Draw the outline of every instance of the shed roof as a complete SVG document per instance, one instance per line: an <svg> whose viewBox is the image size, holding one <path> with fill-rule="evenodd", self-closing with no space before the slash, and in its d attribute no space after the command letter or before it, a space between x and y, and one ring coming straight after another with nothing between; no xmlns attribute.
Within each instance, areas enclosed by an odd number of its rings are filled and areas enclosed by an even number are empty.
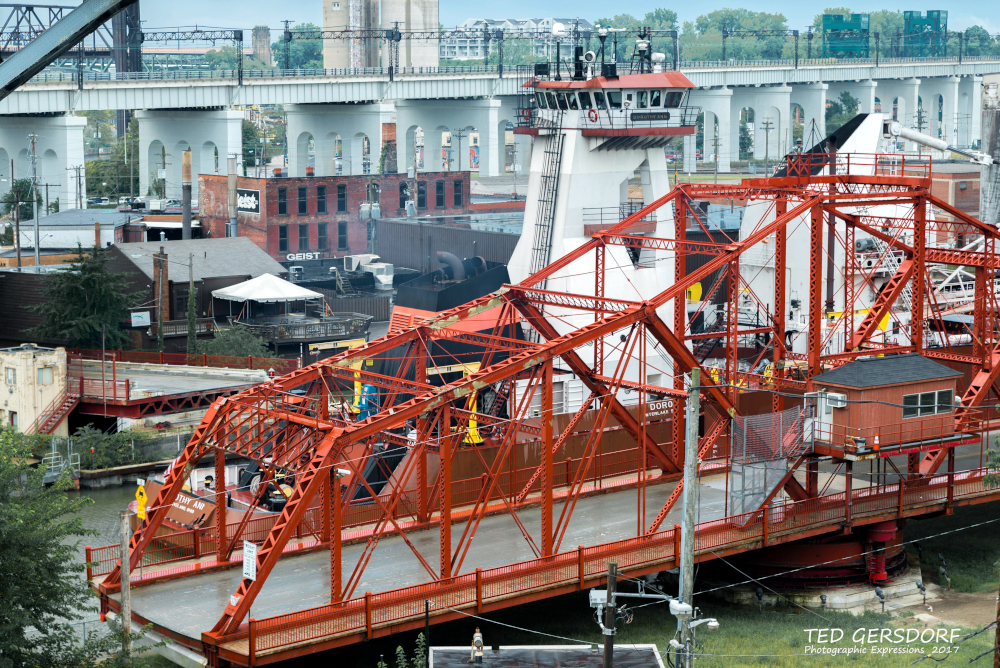
<svg viewBox="0 0 1000 668"><path fill-rule="evenodd" d="M288 271L247 237L232 237L167 241L155 241L117 244L118 250L149 278L153 279L153 257L163 247L169 262L178 264L170 267L168 274L176 281L188 281L187 265L189 256L193 255L194 280L198 281L210 278L237 276L248 276L255 278L264 274L280 275Z"/></svg>
<svg viewBox="0 0 1000 668"><path fill-rule="evenodd" d="M102 226L110 229L129 222L141 221L143 217L142 212L112 210L108 209L73 209L64 209L64 210L40 217L39 222L40 228L84 228L93 229L95 223L99 222ZM22 225L22 233L26 226Z"/></svg>
<svg viewBox="0 0 1000 668"><path fill-rule="evenodd" d="M813 377L813 384L830 384L856 388L875 387L958 377L963 373L915 353L861 359Z"/></svg>

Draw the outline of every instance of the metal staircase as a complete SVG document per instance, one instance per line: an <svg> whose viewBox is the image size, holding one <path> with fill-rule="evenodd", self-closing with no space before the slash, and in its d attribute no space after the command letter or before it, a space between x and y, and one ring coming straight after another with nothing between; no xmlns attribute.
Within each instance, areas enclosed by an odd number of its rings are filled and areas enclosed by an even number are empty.
<svg viewBox="0 0 1000 668"><path fill-rule="evenodd" d="M714 337L701 339L693 351L694 357L702 364L715 347L723 343L726 337L727 329L726 318L721 312L715 321L705 334L716 333L721 334L717 337Z"/></svg>
<svg viewBox="0 0 1000 668"><path fill-rule="evenodd" d="M893 276L898 272L901 262L900 258L890 249L885 241L876 237L872 237L876 249L877 257L881 258L881 268L886 271L889 276ZM897 303L899 307L905 310L910 310L912 302L912 282L908 281L902 290L898 298Z"/></svg>
<svg viewBox="0 0 1000 668"><path fill-rule="evenodd" d="M531 263L531 274L537 273L550 263L552 238L561 168L561 161L565 138L562 128L563 115L561 111L547 128L551 137L544 153L544 161L540 186ZM538 287L544 288L544 284Z"/></svg>
<svg viewBox="0 0 1000 668"><path fill-rule="evenodd" d="M341 275L340 271L336 267L332 267L335 279L337 291L346 296L356 296L357 293L349 279Z"/></svg>
<svg viewBox="0 0 1000 668"><path fill-rule="evenodd" d="M75 387L68 391L64 390L41 414L37 419L24 433L28 434L51 434L62 421L78 404L81 396Z"/></svg>

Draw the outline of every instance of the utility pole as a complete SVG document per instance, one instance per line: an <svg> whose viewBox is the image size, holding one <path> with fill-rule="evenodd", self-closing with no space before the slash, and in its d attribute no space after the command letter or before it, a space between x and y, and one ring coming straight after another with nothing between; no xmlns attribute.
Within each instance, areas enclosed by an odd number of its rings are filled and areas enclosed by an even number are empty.
<svg viewBox="0 0 1000 668"><path fill-rule="evenodd" d="M452 131L452 139L457 140L458 146L457 152L458 166L458 171L461 171L461 139L466 136L463 129L459 128ZM470 165L470 172L471 170L471 163Z"/></svg>
<svg viewBox="0 0 1000 668"><path fill-rule="evenodd" d="M603 668L613 668L614 664L614 639L615 617L616 610L614 603L614 596L616 588L617 570L616 562L610 562L608 566L607 583L607 604L605 608L605 614L604 627L606 627L604 634L604 661Z"/></svg>
<svg viewBox="0 0 1000 668"><path fill-rule="evenodd" d="M686 424L686 433L682 501L683 505L681 545L681 578L679 598L693 608L695 511L697 475L698 429L700 406L699 396L700 386L700 369L696 367L691 369L691 386L688 397ZM680 618L681 643L688 649L692 640L691 627L691 617ZM685 651L684 668L690 668L689 649Z"/></svg>
<svg viewBox="0 0 1000 668"><path fill-rule="evenodd" d="M11 190L14 200L14 206L13 210L15 230L14 231L14 236L16 255L16 261L19 272L22 266L20 238L20 208L19 191L15 188L14 165L14 160L11 159L10 179L11 183Z"/></svg>
<svg viewBox="0 0 1000 668"><path fill-rule="evenodd" d="M130 566L129 543L131 536L127 510L120 512L120 532L121 544L120 549L121 595L122 650L127 656L130 652L131 646L130 630L131 614L130 583Z"/></svg>
<svg viewBox="0 0 1000 668"><path fill-rule="evenodd" d="M713 139L714 154L715 158L714 165L714 183L718 184L719 157L718 151L719 143L719 137L716 133Z"/></svg>
<svg viewBox="0 0 1000 668"><path fill-rule="evenodd" d="M39 215L37 203L38 202L37 179L37 163L36 148L37 136L34 132L28 135L31 151L32 175L32 200L34 231L35 235L34 242L34 265L36 268L40 266L40 238Z"/></svg>
<svg viewBox="0 0 1000 668"><path fill-rule="evenodd" d="M283 34L284 46L284 69L288 71L290 60L290 44L292 37L289 28L290 20L284 20L284 30Z"/></svg>
<svg viewBox="0 0 1000 668"><path fill-rule="evenodd" d="M763 128L765 132L765 171L764 175L767 179L769 175L769 169L768 165L769 159L769 134L773 127L773 122L769 119L764 119Z"/></svg>
<svg viewBox="0 0 1000 668"><path fill-rule="evenodd" d="M83 166L81 165L65 168L69 171L75 171L77 188L77 208L83 209L83 192L81 180L81 173Z"/></svg>

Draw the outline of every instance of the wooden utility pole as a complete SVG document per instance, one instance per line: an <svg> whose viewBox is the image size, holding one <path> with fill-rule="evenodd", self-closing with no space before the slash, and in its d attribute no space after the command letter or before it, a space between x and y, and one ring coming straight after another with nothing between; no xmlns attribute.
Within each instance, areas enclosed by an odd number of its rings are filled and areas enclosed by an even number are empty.
<svg viewBox="0 0 1000 668"><path fill-rule="evenodd" d="M131 613L130 588L130 565L129 544L131 536L127 510L120 512L121 549L120 553L121 573L121 608L122 640L122 649L125 654L129 654L131 647L130 629Z"/></svg>
<svg viewBox="0 0 1000 668"><path fill-rule="evenodd" d="M615 562L610 562L608 566L607 585L607 598L605 610L605 614L604 627L606 627L604 638L604 661L603 668L613 668L614 664L614 641L615 615L616 611L613 599L616 590L617 566Z"/></svg>
<svg viewBox="0 0 1000 668"><path fill-rule="evenodd" d="M11 185L11 192L13 196L13 213L15 229L14 232L14 238L16 254L16 261L19 272L22 265L20 234L20 206L19 193L15 187L14 166L14 161L12 158L11 163L10 177Z"/></svg>

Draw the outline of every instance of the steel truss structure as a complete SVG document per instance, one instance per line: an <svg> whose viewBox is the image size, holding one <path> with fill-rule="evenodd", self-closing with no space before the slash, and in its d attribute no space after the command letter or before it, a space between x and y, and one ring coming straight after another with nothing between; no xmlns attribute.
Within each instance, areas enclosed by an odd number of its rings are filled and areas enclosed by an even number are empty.
<svg viewBox="0 0 1000 668"><path fill-rule="evenodd" d="M929 159L900 164L898 156L839 157L834 169L828 155L789 156L784 176L746 181L739 185L684 184L525 280L423 322L214 403L166 477L166 481L131 542L131 569L142 562L193 467L204 458L214 458L217 480L223 480L226 454L257 461L266 475L293 474L294 490L257 550L257 580L242 579L215 623L202 637L211 666L235 660L226 643L240 641L253 661L256 626L247 624L249 610L311 508L319 515L313 527L317 548L331 551L330 606L322 620L362 614L362 637L373 636L372 594L357 591L378 540L390 535L403 539L426 573L426 587L440 595L459 578L473 578L468 549L486 512L509 514L537 559L564 559L566 529L593 469L597 448L614 423L633 440L640 455L629 486L637 496L636 540L666 552L680 531L662 532L660 527L682 491L679 484L662 507L645 510L646 486L665 479L676 480L683 464L685 374L700 366L689 346L699 340L687 323L685 291L714 274L729 279L729 313L737 313L740 293L774 305L769 322L749 330L732 317L720 333L726 361L718 380L702 369L705 427L699 445L699 461L725 433L743 390L771 386L773 411L783 410L783 394L810 390L812 375L865 355L913 351L972 369L956 418L957 431L971 435L989 428L981 408L999 394L1000 342L990 308L997 308L993 273L1000 265L995 246L998 232L931 195ZM852 250L857 229L879 238L903 257L894 276L865 317L855 317L855 276L864 275L852 251L836 269L847 277L844 314L832 328L846 332L844 349L831 351L825 337L824 273L834 249L824 245L832 217L845 223L848 235L837 242ZM924 324L941 316L927 289L930 264L964 265L976 278L974 344L971 354L924 347ZM605 295L604 274L610 246L673 253L674 283L643 302ZM689 243L685 231L703 225L694 199L766 200L772 212L740 240L725 244ZM785 343L786 268L792 261L809 263L807 354L794 354ZM768 545L768 503L780 489L811 508L827 499L819 488L816 460L807 453L798 457L753 517ZM343 506L362 485L377 506L359 560L342 564ZM737 363L737 340L763 331L776 367L791 359L806 367L805 380L741 372ZM481 367L458 380L434 384L428 373L442 354L440 343L454 340L476 348ZM886 345L872 336L907 284L913 289L911 345ZM758 296L740 275L740 257L766 240L773 240L774 294ZM511 450L524 434L537 434L541 457L527 484L509 485L500 474ZM390 489L377 495L361 473L383 443L407 449ZM452 462L463 449L478 455L484 472L478 495L458 506L453 499ZM554 379L568 373L580 379L590 394L560 430L553 419ZM248 535L246 519L228 533L224 495L218 495L215 513L215 563L233 568L233 548ZM571 294L538 288L586 257L594 269L592 294ZM339 398L356 380L379 388L381 410L363 419L341 410ZM940 447L911 455L905 484L925 484L953 450ZM633 224L666 207L673 208L674 237L665 239L628 233ZM582 456L557 485L554 459L572 436L584 440ZM439 554L436 564L425 558L407 535L417 529L437 529ZM808 228L809 257L789 258L787 241L795 224ZM382 374L360 369L359 362L390 354L399 358L396 372ZM492 333L470 334L461 326L484 311L496 315ZM116 565L98 587L105 605L120 584L120 570ZM942 242L957 235L985 240L979 252L963 251ZM672 416L648 418L648 403L673 398ZM540 507L540 525L528 527L517 514L529 504ZM908 214L897 218L876 217L871 208L897 204ZM477 397L492 391L499 410L477 412ZM625 389L638 393L638 410L619 401ZM692 252L709 259L689 272L685 259ZM436 477L430 476L427 457L432 453L441 461ZM666 439L654 437L654 425L670 421ZM670 380L650 385L646 375L654 369ZM838 500L851 526L849 477L846 501ZM475 568L478 610L486 595ZM305 623L306 617L285 616L283 628ZM791 474L805 463L806 484L798 483ZM337 470L350 471L349 485L343 490ZM584 546L580 547L579 584L584 582ZM487 436L483 444L467 437L475 429ZM580 424L586 413L594 426L581 434ZM900 518L907 502L899 482ZM422 598L412 614L422 616ZM931 213L948 214L944 223Z"/></svg>

